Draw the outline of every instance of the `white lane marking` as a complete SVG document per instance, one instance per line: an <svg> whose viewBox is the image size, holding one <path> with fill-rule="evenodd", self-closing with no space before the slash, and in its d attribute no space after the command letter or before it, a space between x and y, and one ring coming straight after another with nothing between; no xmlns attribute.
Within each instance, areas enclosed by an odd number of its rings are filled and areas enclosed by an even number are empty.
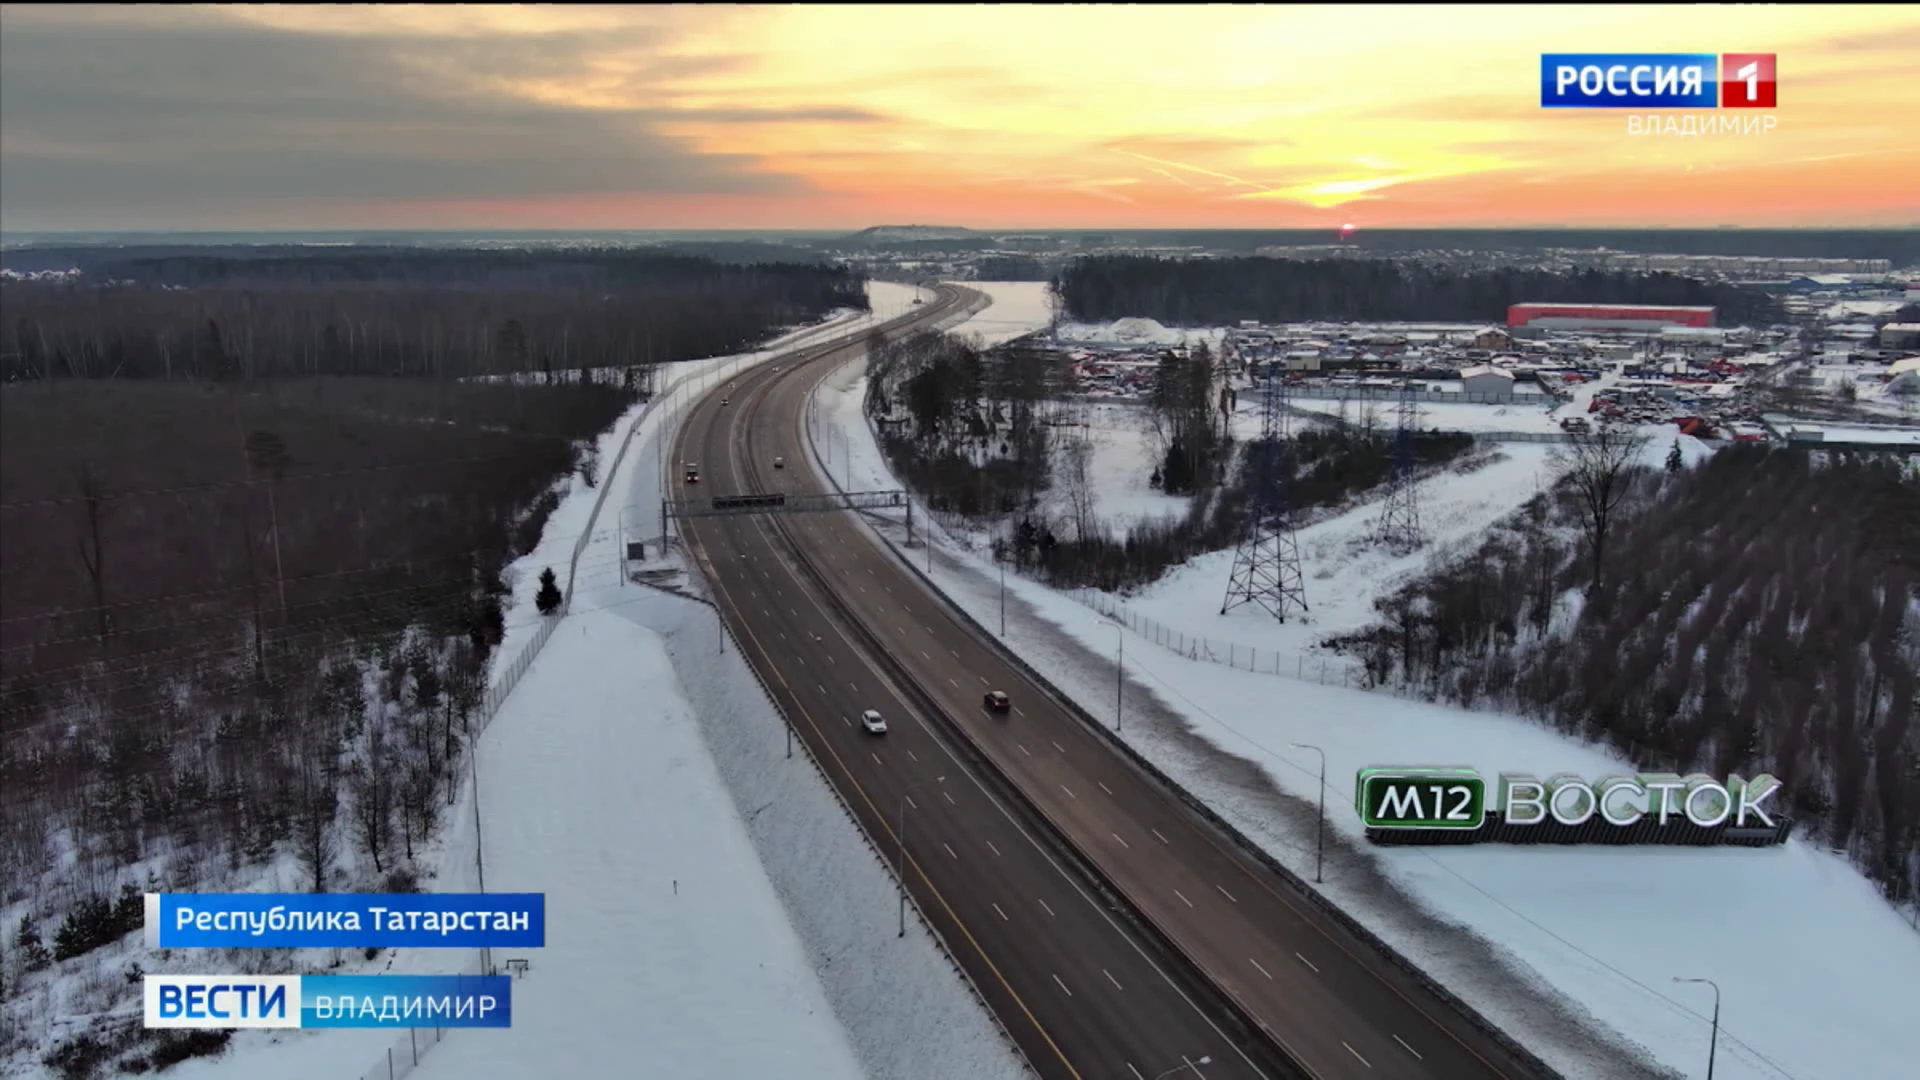
<svg viewBox="0 0 1920 1080"><path fill-rule="evenodd" d="M797 609L790 607L790 614L797 618L799 617Z"/></svg>
<svg viewBox="0 0 1920 1080"><path fill-rule="evenodd" d="M1014 711L1016 715L1024 716L1025 715L1023 710L1016 706L1015 706L1013 711Z"/></svg>
<svg viewBox="0 0 1920 1080"><path fill-rule="evenodd" d="M1031 756L1030 752L1025 748L1023 744L1016 743L1016 745L1024 755Z"/></svg>
<svg viewBox="0 0 1920 1080"><path fill-rule="evenodd" d="M837 663L837 661L831 652L827 653L827 658L830 663ZM817 638L814 640L823 640Z"/></svg>
<svg viewBox="0 0 1920 1080"><path fill-rule="evenodd" d="M957 803L948 792L943 791L942 794L951 805L957 805Z"/></svg>
<svg viewBox="0 0 1920 1080"><path fill-rule="evenodd" d="M763 615L770 620L771 616L770 610L763 608Z"/></svg>
<svg viewBox="0 0 1920 1080"><path fill-rule="evenodd" d="M1110 796L1114 795L1113 791L1102 782L1097 782L1098 784L1103 791Z"/></svg>
<svg viewBox="0 0 1920 1080"><path fill-rule="evenodd" d="M851 719L843 716L843 721L847 726L851 727L852 723Z"/></svg>
<svg viewBox="0 0 1920 1080"><path fill-rule="evenodd" d="M1193 908L1194 906L1191 901L1186 898L1179 890L1175 889L1174 894L1184 902L1189 908Z"/></svg>
<svg viewBox="0 0 1920 1080"><path fill-rule="evenodd" d="M1423 1056L1416 1051L1408 1044L1396 1034L1392 1036L1398 1043L1418 1060L1424 1060Z"/></svg>
<svg viewBox="0 0 1920 1080"><path fill-rule="evenodd" d="M1068 787L1063 784L1061 786L1063 791L1067 793L1069 797L1077 799Z"/></svg>
<svg viewBox="0 0 1920 1080"><path fill-rule="evenodd" d="M950 653L955 659L959 659L959 655L956 650L949 649Z"/></svg>
<svg viewBox="0 0 1920 1080"><path fill-rule="evenodd" d="M1164 844L1170 844L1166 837L1158 832L1158 830L1150 828L1150 831Z"/></svg>
<svg viewBox="0 0 1920 1080"><path fill-rule="evenodd" d="M783 631L776 631L777 634L782 641L787 640L786 636Z"/></svg>
<svg viewBox="0 0 1920 1080"><path fill-rule="evenodd" d="M920 654L924 657L922 658L930 661L930 655L926 651L922 650Z"/></svg>
<svg viewBox="0 0 1920 1080"><path fill-rule="evenodd" d="M1115 987L1118 990L1124 991L1124 989L1118 981L1107 969L1103 968L1102 971L1103 973Z"/></svg>
<svg viewBox="0 0 1920 1080"><path fill-rule="evenodd" d="M904 800L910 808L917 810L918 808L917 804L912 800L910 796L903 796Z"/></svg>
<svg viewBox="0 0 1920 1080"><path fill-rule="evenodd" d="M1237 904L1237 899L1222 886L1217 884L1216 887L1229 901Z"/></svg>
<svg viewBox="0 0 1920 1080"><path fill-rule="evenodd" d="M1268 979L1273 981L1273 976L1255 959L1249 958L1250 963Z"/></svg>
<svg viewBox="0 0 1920 1080"><path fill-rule="evenodd" d="M956 690L958 687L958 683L954 679L950 678L947 680Z"/></svg>
<svg viewBox="0 0 1920 1080"><path fill-rule="evenodd" d="M1127 1066L1129 1070L1137 1080L1147 1080L1147 1078L1136 1068L1129 1062Z"/></svg>
<svg viewBox="0 0 1920 1080"><path fill-rule="evenodd" d="M956 852L947 844L943 842L942 846L953 859L957 860L958 856Z"/></svg>
<svg viewBox="0 0 1920 1080"><path fill-rule="evenodd" d="M1005 921L1011 921L1008 915L1001 909L997 903L992 903L991 905L996 912Z"/></svg>
<svg viewBox="0 0 1920 1080"><path fill-rule="evenodd" d="M1320 972L1319 968L1301 954L1296 952L1296 957L1304 964L1316 973Z"/></svg>
<svg viewBox="0 0 1920 1080"><path fill-rule="evenodd" d="M862 586L856 586L859 592L864 594L867 590Z"/></svg>
<svg viewBox="0 0 1920 1080"><path fill-rule="evenodd" d="M987 678L983 676L980 676L980 680L983 685L992 685Z"/></svg>
<svg viewBox="0 0 1920 1080"><path fill-rule="evenodd" d="M1042 899L1037 898L1040 905L1047 913L1050 917L1056 915L1047 903Z"/></svg>
<svg viewBox="0 0 1920 1080"><path fill-rule="evenodd" d="M913 753L910 749L905 751L910 759L917 763L918 759Z"/></svg>
<svg viewBox="0 0 1920 1080"><path fill-rule="evenodd" d="M1138 942L1124 933L1110 913L1073 878L1021 824L1011 811L992 794L977 777L969 773L968 777L1000 814L1061 877L1075 894L1102 918L1121 938L1213 1031L1224 1039L1226 1035L1207 1013L1201 1009ZM838 638L852 651L850 655L865 665L884 685L887 680L854 646L852 641L837 623L829 619L825 624L833 628ZM751 523L766 544L774 543L762 522L754 518ZM945 743L937 743L958 768L962 765L960 758ZM1251 1059L1236 1047L1235 1053L1252 1067ZM1274 1033L1275 1038L1288 1053L1292 1052L1284 1040ZM824 618L826 613L823 605L809 598ZM1054 914L1044 901L1039 901L1049 914ZM1021 746L1023 754L1029 753Z"/></svg>
<svg viewBox="0 0 1920 1080"><path fill-rule="evenodd" d="M986 845L990 848L996 856L1000 856L1001 853L997 847L990 841L985 841Z"/></svg>
<svg viewBox="0 0 1920 1080"><path fill-rule="evenodd" d="M1371 1069L1371 1064L1361 1055L1343 1040L1342 1044L1349 1052L1367 1068Z"/></svg>
<svg viewBox="0 0 1920 1080"><path fill-rule="evenodd" d="M850 681L849 684L850 689L856 693L858 693L858 686Z"/></svg>
<svg viewBox="0 0 1920 1080"><path fill-rule="evenodd" d="M870 753L870 755L876 763L876 765L884 765L878 757L876 753Z"/></svg>
<svg viewBox="0 0 1920 1080"><path fill-rule="evenodd" d="M1065 754L1066 750L1063 746L1056 741L1050 740L1051 744L1055 747L1058 752Z"/></svg>
<svg viewBox="0 0 1920 1080"><path fill-rule="evenodd" d="M1126 841L1117 833L1112 833L1113 838L1117 841L1124 847L1130 849L1130 844Z"/></svg>
<svg viewBox="0 0 1920 1080"><path fill-rule="evenodd" d="M827 692L825 689L823 684L817 684L816 685L820 693L824 696Z"/></svg>
<svg viewBox="0 0 1920 1080"><path fill-rule="evenodd" d="M1061 980L1057 974L1053 974L1053 979L1069 997L1073 996L1071 991L1067 987L1065 983Z"/></svg>

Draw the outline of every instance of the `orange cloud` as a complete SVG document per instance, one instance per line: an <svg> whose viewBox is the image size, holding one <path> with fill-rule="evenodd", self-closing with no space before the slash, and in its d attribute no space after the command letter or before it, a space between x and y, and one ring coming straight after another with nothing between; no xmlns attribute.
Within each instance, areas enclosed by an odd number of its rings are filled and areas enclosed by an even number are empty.
<svg viewBox="0 0 1920 1080"><path fill-rule="evenodd" d="M1555 223L1640 225L1902 223L1920 219L1920 115L1912 111L1911 53L1920 36L1920 8L1864 5L1741 6L1737 26L1723 7L1383 7L422 7L245 7L145 9L79 6L7 8L8 37L60 33L80 42L138 31L144 74L117 85L96 69L64 99L52 64L34 93L16 93L6 68L5 167L28 175L2 205L9 223L55 217L65 168L110 159L138 173L143 153L172 156L150 175L204 190L178 162L221 125L194 121L194 100L221 99L276 136L254 141L249 169L222 168L219 177L313 175L308 161L357 161L404 124L429 125L434 137L407 139L408 183L383 186L375 159L354 173L353 198L321 199L310 192L232 191L236 202L286 203L288 213L340 215L343 227L411 213L450 226L841 228L895 218L979 226L1319 226L1353 214L1368 226ZM1778 53L1782 101L1767 135L1680 138L1628 134L1624 112L1539 109L1538 54L1553 51L1696 51L1725 47ZM270 63L227 65L180 95L180 112L139 122L143 140L90 138L72 100L151 117L156 94L213 49L175 47L197 33L230 58L305 42L354 59L329 88L323 69L292 93ZM482 195L423 197L419 180L438 158L450 169L479 168L531 137L541 158L508 181L463 186ZM170 191L154 179L127 210L164 217ZM352 82L381 87L393 109L366 109L345 97ZM298 150L303 165L275 171L257 159Z"/></svg>

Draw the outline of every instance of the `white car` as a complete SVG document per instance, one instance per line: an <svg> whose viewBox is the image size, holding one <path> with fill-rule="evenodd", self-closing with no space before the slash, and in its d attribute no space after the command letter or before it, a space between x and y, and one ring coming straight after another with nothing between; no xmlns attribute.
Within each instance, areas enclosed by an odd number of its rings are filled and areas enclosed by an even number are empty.
<svg viewBox="0 0 1920 1080"><path fill-rule="evenodd" d="M887 724L878 712L874 710L866 710L861 715L861 726L868 732L874 734L883 734L887 732Z"/></svg>

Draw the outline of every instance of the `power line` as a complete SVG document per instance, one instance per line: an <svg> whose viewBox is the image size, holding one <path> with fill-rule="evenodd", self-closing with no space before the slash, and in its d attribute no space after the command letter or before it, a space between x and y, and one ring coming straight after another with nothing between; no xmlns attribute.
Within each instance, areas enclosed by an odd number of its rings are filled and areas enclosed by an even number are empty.
<svg viewBox="0 0 1920 1080"><path fill-rule="evenodd" d="M0 692L0 700L94 684L94 696L146 686L176 686L184 676L164 675L113 684L105 684L114 675L150 675L150 664L134 663L106 671L95 671L91 662L52 670L52 675L78 673L64 678L42 678L36 672L32 683ZM396 605L390 615L360 612L340 617L340 625L322 626L326 618L295 626L318 626L261 640L261 648L272 648L300 638L320 638L323 644L273 653L269 659L279 665L324 659L338 655L344 642L329 637L353 630L366 630L413 609ZM179 665L253 653L253 641L228 648L179 653L161 650L135 654L156 657L152 663ZM468 602L463 598L450 598L420 610L400 628L419 625L434 615L442 615ZM604 559L596 571L577 579L589 585L609 578L607 572L621 559ZM526 626L538 626L548 615L537 615L531 619L503 622L502 632ZM126 715L128 702L109 704L115 715ZM32 729L26 728L7 728L14 733ZM450 639L460 634L444 634ZM118 659L135 659L131 657L114 657ZM268 680L272 685L281 680Z"/></svg>
<svg viewBox="0 0 1920 1080"><path fill-rule="evenodd" d="M269 587L274 581L264 580L259 583L193 593L181 593L146 599L85 607L64 609L59 612L0 618L0 625L102 613L158 604L223 596ZM368 567L286 578L285 583L291 585L363 574L386 572L423 564L428 565L500 552L501 548L481 548L405 560ZM556 541L577 541L583 536L593 535L608 527L596 525L594 529L565 535L549 537L543 534L540 545L544 547ZM639 508L638 504L617 507L616 513ZM522 555L508 560L515 563L528 556Z"/></svg>
<svg viewBox="0 0 1920 1080"><path fill-rule="evenodd" d="M6 511L70 505L92 501L107 502L120 499L162 494L181 494L217 490L245 486L262 486L270 483L280 486L300 481L409 470L459 464L477 464L510 460L526 460L523 452L515 454L489 455L465 458L441 459L414 463L368 466L351 469L290 474L278 480L248 479L130 490L102 494L97 500L80 496L9 503L0 503L0 511Z"/></svg>
<svg viewBox="0 0 1920 1080"><path fill-rule="evenodd" d="M182 653L177 647L122 654L55 668L32 670L29 686L0 691L0 700L12 695L96 682L120 673L144 672L156 663L180 664L255 651L256 644L248 642L233 646ZM375 611L355 611L261 630L261 647L283 645L289 641L377 628L399 616L411 616L405 625L416 625L460 611L473 601L471 596L446 597L423 605L402 600ZM621 561L612 557L583 566L605 568ZM78 673L64 680L47 678L69 672ZM356 600L381 594L369 593L353 596ZM233 620L244 622L247 617L236 615ZM590 575L579 580L594 581L596 576ZM117 667L103 668L107 663L118 663ZM154 629L172 630L172 626Z"/></svg>

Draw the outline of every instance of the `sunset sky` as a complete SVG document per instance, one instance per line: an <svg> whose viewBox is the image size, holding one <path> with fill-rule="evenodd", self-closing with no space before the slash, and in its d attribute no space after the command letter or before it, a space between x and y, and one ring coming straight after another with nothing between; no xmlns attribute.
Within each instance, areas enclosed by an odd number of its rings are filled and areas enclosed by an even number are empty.
<svg viewBox="0 0 1920 1080"><path fill-rule="evenodd" d="M990 228L1214 227L1275 228L1548 225L1920 225L1920 6L1370 7L142 7L0 6L0 229L15 231L107 229L837 229L912 222ZM1624 111L1539 108L1539 54L1588 51L1778 53L1779 124L1769 136L1630 137Z"/></svg>

